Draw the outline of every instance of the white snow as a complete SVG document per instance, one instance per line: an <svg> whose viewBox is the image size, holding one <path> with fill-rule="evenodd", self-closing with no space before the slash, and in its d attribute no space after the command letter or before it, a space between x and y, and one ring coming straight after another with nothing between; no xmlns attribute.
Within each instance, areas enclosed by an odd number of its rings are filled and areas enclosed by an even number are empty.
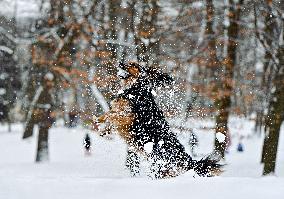
<svg viewBox="0 0 284 199"><path fill-rule="evenodd" d="M226 136L223 134L219 132L216 134L216 139L221 143L225 141Z"/></svg>
<svg viewBox="0 0 284 199"><path fill-rule="evenodd" d="M261 62L257 62L255 65L256 71L261 72L263 72L264 66L265 65Z"/></svg>
<svg viewBox="0 0 284 199"><path fill-rule="evenodd" d="M196 1L198 2L193 2L192 5L193 8L201 8L203 6L203 2L201 1Z"/></svg>
<svg viewBox="0 0 284 199"><path fill-rule="evenodd" d="M101 106L105 112L109 111L109 109L110 109L108 104L105 99L103 95L98 88L97 85L93 83L91 86L92 91L96 99Z"/></svg>
<svg viewBox="0 0 284 199"><path fill-rule="evenodd" d="M129 98L131 99L135 97L134 95L130 94L128 94Z"/></svg>
<svg viewBox="0 0 284 199"><path fill-rule="evenodd" d="M117 75L122 77L126 77L128 74L129 73L124 70L120 68L118 68Z"/></svg>
<svg viewBox="0 0 284 199"><path fill-rule="evenodd" d="M0 88L0 95L2 95L6 94L6 89L2 88Z"/></svg>
<svg viewBox="0 0 284 199"><path fill-rule="evenodd" d="M71 129L62 127L53 127L50 132L50 155L48 163L34 164L36 148L36 135L28 140L22 140L23 125L12 125L12 132L8 133L7 125L0 124L0 199L33 199L37 198L46 199L95 199L113 199L128 198L143 199L147 198L164 199L194 198L201 199L250 199L254 198L261 199L271 198L276 199L282 199L284 194L284 129L282 128L279 146L279 150L275 176L261 177L262 167L259 163L261 155L263 136L253 135L253 122L243 119L231 119L229 125L232 136L232 142L229 152L226 156L226 170L220 177L208 178L200 178L189 172L176 178L161 180L152 180L143 174L136 178L131 178L129 172L123 167L126 156L126 144L116 136L111 140L107 140L88 130L80 127ZM208 120L191 120L187 124L193 128L199 139L199 145L196 151L199 155L198 159L212 150L214 139L214 130L198 128L214 126L214 121ZM83 138L88 131L92 141L92 156L85 156L83 149ZM243 140L245 150L242 154L236 151L239 135L246 136ZM187 144L187 133L182 133L186 135L179 137ZM173 121L177 123L178 119Z"/></svg>
<svg viewBox="0 0 284 199"><path fill-rule="evenodd" d="M154 144L153 142L149 142L144 145L144 149L148 155L149 154L152 152Z"/></svg>
<svg viewBox="0 0 284 199"><path fill-rule="evenodd" d="M151 91L151 92L153 96L157 96L157 95L156 91L152 90Z"/></svg>
<svg viewBox="0 0 284 199"><path fill-rule="evenodd" d="M161 146L165 143L163 142L165 141L161 140L158 142L159 146Z"/></svg>
<svg viewBox="0 0 284 199"><path fill-rule="evenodd" d="M13 54L13 50L6 46L4 46L0 45L0 51L3 51L8 53L9 54Z"/></svg>
<svg viewBox="0 0 284 199"><path fill-rule="evenodd" d="M124 90L121 89L117 91L119 92L117 93L118 95L124 93Z"/></svg>
<svg viewBox="0 0 284 199"><path fill-rule="evenodd" d="M45 78L50 81L52 81L54 79L54 75L50 72L49 72L45 74Z"/></svg>

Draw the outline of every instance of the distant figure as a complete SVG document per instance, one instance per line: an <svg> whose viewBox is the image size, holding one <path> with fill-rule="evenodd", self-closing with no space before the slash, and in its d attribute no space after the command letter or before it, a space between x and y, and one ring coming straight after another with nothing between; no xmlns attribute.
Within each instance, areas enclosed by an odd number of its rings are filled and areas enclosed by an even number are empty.
<svg viewBox="0 0 284 199"><path fill-rule="evenodd" d="M243 152L244 151L244 147L242 142L243 136L241 136L239 140L239 142L237 146L237 151L239 152Z"/></svg>
<svg viewBox="0 0 284 199"><path fill-rule="evenodd" d="M84 139L84 143L83 143L85 150L85 155L91 155L91 140L88 134L89 133L87 133Z"/></svg>
<svg viewBox="0 0 284 199"><path fill-rule="evenodd" d="M70 128L78 126L77 125L77 120L78 120L77 116L78 118L77 113L75 110L73 110L69 112L69 127L72 127Z"/></svg>
<svg viewBox="0 0 284 199"><path fill-rule="evenodd" d="M186 111L187 109L186 114L186 118L188 118L192 116L192 112L193 106L191 102L188 102L187 107Z"/></svg>
<svg viewBox="0 0 284 199"><path fill-rule="evenodd" d="M193 113L193 106L196 100L196 97L192 97L191 100L187 101L186 114L186 118L189 119L187 118L194 116L192 115Z"/></svg>
<svg viewBox="0 0 284 199"><path fill-rule="evenodd" d="M191 132L190 139L189 137L189 142L188 142L190 146L192 156L196 157L197 155L196 151L195 150L198 145L198 139L194 132Z"/></svg>

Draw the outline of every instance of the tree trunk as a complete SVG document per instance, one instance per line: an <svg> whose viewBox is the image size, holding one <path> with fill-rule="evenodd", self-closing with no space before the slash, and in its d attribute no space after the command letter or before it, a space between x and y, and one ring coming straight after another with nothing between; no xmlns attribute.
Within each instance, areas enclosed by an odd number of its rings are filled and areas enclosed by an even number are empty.
<svg viewBox="0 0 284 199"><path fill-rule="evenodd" d="M36 162L39 162L48 161L48 132L50 127L51 127L53 119L50 114L52 109L51 109L53 104L52 102L52 98L51 89L53 86L53 82L45 75L42 82L43 88L43 92L40 94L36 108L34 111L35 114L33 115L34 119L38 125L39 126L38 141L36 158Z"/></svg>
<svg viewBox="0 0 284 199"><path fill-rule="evenodd" d="M263 146L262 150L261 163L264 163L265 158L265 154L267 153L268 140L268 136L266 135L265 134Z"/></svg>
<svg viewBox="0 0 284 199"><path fill-rule="evenodd" d="M8 116L7 122L8 124L8 132L11 132L12 131L11 126L11 121L9 115Z"/></svg>
<svg viewBox="0 0 284 199"><path fill-rule="evenodd" d="M31 118L26 125L23 136L22 138L24 139L32 136L33 134L34 126L35 124L33 119Z"/></svg>
<svg viewBox="0 0 284 199"><path fill-rule="evenodd" d="M42 107L44 108L38 108L38 123L39 127L38 142L36 160L36 162L48 161L48 133L49 129L52 125L52 118L50 117L51 109L46 107L47 108ZM41 102L46 102L38 105L50 106L51 101L52 102L48 87L45 92L44 91L39 100Z"/></svg>
<svg viewBox="0 0 284 199"><path fill-rule="evenodd" d="M215 101L215 106L218 111L216 118L216 126L215 130L217 136L217 133L221 133L226 137L225 141L215 138L215 152L224 158L225 154L225 151L229 134L228 133L228 125L229 111L231 104L231 95L233 90L232 83L234 73L234 69L236 64L236 60L237 44L239 28L239 23L242 3L243 5L243 0L241 0L235 5L234 0L229 0L229 12L228 16L230 24L228 28L228 47L227 56L224 60L225 73L223 81L222 90L224 91L221 97Z"/></svg>
<svg viewBox="0 0 284 199"><path fill-rule="evenodd" d="M206 0L206 13L207 11L206 20L206 25L205 36L209 37L208 48L208 56L207 69L210 73L210 77L208 77L214 80L213 84L215 85L213 89L213 96L215 109L218 110L218 114L216 117L216 133L220 132L221 133L226 134L227 130L227 121L228 115L227 106L229 106L230 101L227 100L229 99L222 99L224 100L219 99L219 93L222 89L219 82L216 81L216 72L219 71L217 67L221 67L217 57L216 46L215 34L213 28L214 8L213 1L211 0ZM221 155L223 158L224 156L224 150L226 146L226 142L219 142L216 138L215 140L215 151Z"/></svg>
<svg viewBox="0 0 284 199"><path fill-rule="evenodd" d="M277 120L274 124L269 130L269 134L264 145L268 146L270 147L266 147L265 152L265 153L263 156L264 160L263 158L264 166L263 175L267 175L275 172L276 159L277 155L277 151L279 139L280 127L282 122L279 120ZM279 116L278 114L277 116Z"/></svg>
<svg viewBox="0 0 284 199"><path fill-rule="evenodd" d="M112 40L116 40L118 39L117 30L117 17L119 8L121 3L120 0L110 0L109 3L109 23L110 33L108 34L108 38ZM111 61L113 65L117 60L116 61L117 56L117 52L118 46L114 44L108 44L108 48L111 52Z"/></svg>
<svg viewBox="0 0 284 199"><path fill-rule="evenodd" d="M38 101L41 94L42 94L43 88L41 85L33 94L34 95L28 111L26 117L26 123L24 132L23 137L23 139L27 138L32 136L33 134L34 125L38 123L37 118L36 118L34 109ZM30 89L28 94L32 96L32 90Z"/></svg>
<svg viewBox="0 0 284 199"><path fill-rule="evenodd" d="M256 118L254 130L256 134L261 135L262 128L263 124L263 119L264 115L262 110L257 110L256 113Z"/></svg>
<svg viewBox="0 0 284 199"><path fill-rule="evenodd" d="M43 125L39 125L38 143L37 146L36 162L41 162L48 161L49 157L48 146L48 133L49 127L47 125L41 124Z"/></svg>
<svg viewBox="0 0 284 199"><path fill-rule="evenodd" d="M131 11L132 20L131 24L132 26L132 30L134 34L134 41L136 48L136 54L138 62L145 62L147 66L158 67L159 63L160 40L158 31L158 18L160 10L159 4L158 4L157 0L143 0L141 7L141 15L139 16L139 10L134 5L138 2L134 0L130 8L134 10ZM140 16L139 20L135 19ZM138 20L140 22L136 24Z"/></svg>
<svg viewBox="0 0 284 199"><path fill-rule="evenodd" d="M267 175L275 172L276 158L279 139L280 129L282 123L284 119L284 62L284 45L279 47L278 57L280 69L274 81L274 85L276 89L272 95L269 108L269 112L266 119L266 129L267 133L264 141L262 158L264 165L263 175Z"/></svg>
<svg viewBox="0 0 284 199"><path fill-rule="evenodd" d="M225 154L226 144L227 146L228 132L228 123L229 113L229 109L231 102L231 101L230 97L224 97L223 99L215 101L215 107L217 107L218 111L218 113L216 117L216 125L215 130L216 134L217 135L217 133L223 133L221 134L225 135L225 140L223 140L217 139L217 136L216 136L215 139L215 152L223 158L224 158Z"/></svg>

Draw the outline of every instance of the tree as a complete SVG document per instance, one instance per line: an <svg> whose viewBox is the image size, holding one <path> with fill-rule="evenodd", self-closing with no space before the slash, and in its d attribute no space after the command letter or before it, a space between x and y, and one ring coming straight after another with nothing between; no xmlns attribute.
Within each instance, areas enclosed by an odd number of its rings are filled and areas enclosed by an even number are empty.
<svg viewBox="0 0 284 199"><path fill-rule="evenodd" d="M228 45L227 50L227 54L223 61L224 69L224 76L220 77L222 82L222 87L218 89L224 90L222 95L215 101L215 105L218 111L216 118L216 129L215 127L216 135L220 133L227 137L228 135L228 123L229 115L231 104L231 99L233 88L232 82L234 74L234 68L237 63L237 59L236 55L237 51L239 28L239 23L241 12L241 8L244 1L240 0L236 3L232 0L229 0L229 11L228 13L229 25L227 28ZM221 155L223 158L225 154L226 145L226 141L222 140L219 140L217 136L215 139L215 151Z"/></svg>
<svg viewBox="0 0 284 199"><path fill-rule="evenodd" d="M21 86L20 78L20 71L16 63L17 63L15 52L16 47L15 36L16 32L15 31L16 28L15 19L8 19L4 16L0 16L1 25L0 26L0 108L1 106L0 113L0 121L4 121L8 122L9 126L9 131L11 131L10 126L10 122L11 117L9 114L14 105L16 101L16 93L20 90Z"/></svg>
<svg viewBox="0 0 284 199"><path fill-rule="evenodd" d="M60 66L61 68L66 70L71 69L72 59L73 42L78 34L78 24L70 22L70 17L72 17L71 6L71 1L54 1L50 0L51 8L47 19L40 19L36 25L39 35L31 47L33 69L34 75L31 76L31 80L35 87L33 96L28 114L26 120L26 126L23 138L31 136L34 124L38 124L39 128L36 162L39 162L48 160L48 133L54 119L52 113L55 109L55 104L53 100L54 94L55 83L58 83L66 77L60 73L60 70L56 70L55 66Z"/></svg>
<svg viewBox="0 0 284 199"><path fill-rule="evenodd" d="M261 34L258 28L256 34L260 42L265 50L265 56L264 79L268 93L268 112L265 119L265 137L263 146L262 157L262 161L264 165L263 175L274 173L275 169L280 129L282 123L284 119L284 114L283 116L284 108L283 104L284 98L284 88L283 84L284 74L284 38L283 33L284 29L283 18L281 23L281 13L279 10L274 12L275 8L272 1L268 0L264 2L265 8L265 25L264 34ZM257 22L254 23L257 25Z"/></svg>

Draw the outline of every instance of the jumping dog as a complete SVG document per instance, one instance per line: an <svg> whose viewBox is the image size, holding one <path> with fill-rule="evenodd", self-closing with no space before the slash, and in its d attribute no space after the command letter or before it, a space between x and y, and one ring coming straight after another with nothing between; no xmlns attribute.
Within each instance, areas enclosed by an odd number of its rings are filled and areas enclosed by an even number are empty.
<svg viewBox="0 0 284 199"><path fill-rule="evenodd" d="M119 93L115 99L111 103L111 110L103 115L96 119L97 122L110 124L112 130L116 130L121 137L137 154L140 154L150 162L151 172L155 178L167 178L177 176L191 169L201 176L212 176L220 174L222 170L222 165L215 159L210 156L198 161L192 159L190 155L186 153L184 147L179 141L174 133L170 129L169 123L167 122L163 113L160 109L155 101L154 91L157 87L170 85L174 80L167 74L154 69L146 69L139 64L131 62L126 64L120 62L118 69L118 75L121 79L123 89Z"/></svg>

